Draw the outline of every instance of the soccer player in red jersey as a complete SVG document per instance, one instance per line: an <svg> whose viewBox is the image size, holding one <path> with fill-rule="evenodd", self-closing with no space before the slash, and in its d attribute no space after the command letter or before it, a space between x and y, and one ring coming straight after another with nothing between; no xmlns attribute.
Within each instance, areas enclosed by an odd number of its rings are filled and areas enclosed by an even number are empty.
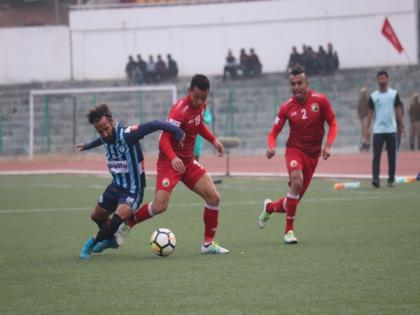
<svg viewBox="0 0 420 315"><path fill-rule="evenodd" d="M203 120L203 114L206 108L206 100L210 87L210 82L206 76L198 74L192 78L187 96L183 98L173 105L169 113L168 122L181 128L185 133L185 140L181 143L177 142L170 132L162 132L159 145L160 151L157 163L156 191L154 201L143 205L127 223L122 225L116 235L117 243L121 244L131 227L139 223L165 211L168 206L172 191L180 180L189 188L203 198L205 202L203 218L205 227L203 242L201 248L201 254L225 254L230 252L216 243L214 239L218 223L220 197L211 178L203 167L194 158L193 152L196 139L198 134L211 143L222 157L224 150L223 145L206 127Z"/></svg>
<svg viewBox="0 0 420 315"><path fill-rule="evenodd" d="M293 97L281 105L273 127L268 136L266 156L270 160L275 154L276 139L287 120L291 129L286 143L285 160L289 175L289 191L286 196L276 201L265 199L262 212L258 219L259 228L264 228L272 213L286 213L286 219L284 243L289 244L294 244L298 242L294 234L294 222L298 204L309 185L318 162L319 156L326 160L330 157L330 150L337 134L337 124L334 112L330 103L326 96L312 90L308 89L308 81L304 70L298 66L291 71L290 84ZM324 132L324 125L325 121L329 126L326 143L321 149Z"/></svg>

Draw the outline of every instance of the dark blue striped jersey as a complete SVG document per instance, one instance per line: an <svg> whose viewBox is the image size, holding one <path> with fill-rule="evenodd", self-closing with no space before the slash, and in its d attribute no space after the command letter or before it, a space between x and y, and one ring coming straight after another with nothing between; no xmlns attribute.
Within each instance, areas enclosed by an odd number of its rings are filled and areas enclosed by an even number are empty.
<svg viewBox="0 0 420 315"><path fill-rule="evenodd" d="M143 124L126 127L117 122L115 128L114 141L109 143L100 137L89 143L83 145L83 149L86 150L96 147L103 143L109 171L112 176L112 183L130 193L137 194L143 190L146 185L142 150L139 142L144 136L157 130L163 130L171 132L175 134L175 138L181 140L184 134L180 128L166 122L158 121L153 121Z"/></svg>

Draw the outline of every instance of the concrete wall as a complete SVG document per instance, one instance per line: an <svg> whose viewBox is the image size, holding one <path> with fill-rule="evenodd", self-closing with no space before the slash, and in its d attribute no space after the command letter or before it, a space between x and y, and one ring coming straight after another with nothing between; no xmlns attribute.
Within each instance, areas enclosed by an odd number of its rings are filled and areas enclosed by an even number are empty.
<svg viewBox="0 0 420 315"><path fill-rule="evenodd" d="M404 54L400 55L380 33L384 17L388 17L412 62L417 63L418 48L416 0L339 0L282 0L186 6L146 7L106 10L79 10L70 12L70 28L60 27L40 27L0 29L0 84L24 83L33 81L88 80L117 79L124 77L124 67L129 54L141 54L147 58L149 54L172 54L179 64L180 75L189 75L200 72L212 75L221 73L227 50L232 49L237 56L240 48L255 48L263 63L265 72L277 72L285 70L291 46L308 44L317 49L318 45L332 42L339 53L342 68L408 64L408 60Z"/></svg>
<svg viewBox="0 0 420 315"><path fill-rule="evenodd" d="M74 75L76 79L105 79L123 76L123 70L128 54L141 54L146 58L151 55L171 53L179 63L181 75L189 75L199 72L213 75L221 73L227 50L232 48L237 56L240 49L254 47L262 60L265 72L276 72L285 70L290 50L293 45L308 44L317 49L319 45L332 42L339 53L342 68L405 64L409 62L405 55L400 55L380 33L385 15L389 19L412 61L416 62L417 57L416 14L416 2L412 0L395 1L391 0L316 0L285 0L184 6L137 8L110 10L86 10L71 12L70 21L73 43L74 61Z"/></svg>
<svg viewBox="0 0 420 315"><path fill-rule="evenodd" d="M54 81L69 80L70 76L70 40L68 27L25 27L23 28L8 28L0 29L0 41L1 45L0 54L0 84L8 84L23 83L35 81Z"/></svg>

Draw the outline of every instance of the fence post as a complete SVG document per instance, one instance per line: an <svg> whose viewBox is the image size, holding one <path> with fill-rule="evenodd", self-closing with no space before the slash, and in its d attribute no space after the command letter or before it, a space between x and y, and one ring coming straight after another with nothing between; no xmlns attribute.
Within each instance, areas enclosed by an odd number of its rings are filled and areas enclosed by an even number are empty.
<svg viewBox="0 0 420 315"><path fill-rule="evenodd" d="M1 114L1 111L0 114L0 156L3 152L3 139L2 126L2 122L3 118Z"/></svg>
<svg viewBox="0 0 420 315"><path fill-rule="evenodd" d="M45 140L46 138L47 152L48 153L50 153L51 145L50 123L49 101L49 96L45 96L44 103L44 122L43 135Z"/></svg>

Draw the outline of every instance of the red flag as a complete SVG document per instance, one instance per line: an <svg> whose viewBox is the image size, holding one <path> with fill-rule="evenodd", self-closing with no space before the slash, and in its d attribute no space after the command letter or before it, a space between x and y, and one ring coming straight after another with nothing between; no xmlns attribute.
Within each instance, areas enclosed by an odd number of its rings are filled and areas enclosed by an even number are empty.
<svg viewBox="0 0 420 315"><path fill-rule="evenodd" d="M400 54L403 50L404 50L399 40L390 23L388 19L386 17L382 28L382 33L391 43Z"/></svg>

